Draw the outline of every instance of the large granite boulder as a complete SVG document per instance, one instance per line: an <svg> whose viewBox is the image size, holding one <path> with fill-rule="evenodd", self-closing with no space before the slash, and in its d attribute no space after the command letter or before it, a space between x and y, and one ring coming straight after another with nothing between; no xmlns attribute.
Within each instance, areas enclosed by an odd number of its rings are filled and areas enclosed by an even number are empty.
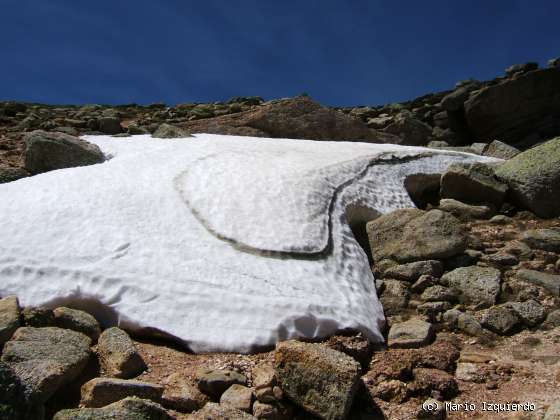
<svg viewBox="0 0 560 420"><path fill-rule="evenodd" d="M506 162L496 169L495 173L498 178L509 185L512 197L517 204L532 211L538 216L546 218L555 217L560 215L560 168L560 136L545 143L519 154Z"/></svg>
<svg viewBox="0 0 560 420"><path fill-rule="evenodd" d="M371 250L374 261L378 262L384 259L390 259L403 263L448 258L460 254L466 249L467 239L459 220L450 214L439 210L424 211L416 209L403 209L391 212L367 223L367 231Z"/></svg>
<svg viewBox="0 0 560 420"><path fill-rule="evenodd" d="M58 169L90 165L104 162L105 158L99 147L86 141L70 135L58 132L47 132L40 130L36 130L26 135L25 140L24 163L26 170L32 174L36 174Z"/></svg>
<svg viewBox="0 0 560 420"><path fill-rule="evenodd" d="M275 368L282 390L292 401L308 412L322 419L343 419L347 416L356 393L358 389L361 372L360 364L351 357L345 354L327 347L321 344L305 343L291 340L279 343L276 348L275 355Z"/></svg>
<svg viewBox="0 0 560 420"><path fill-rule="evenodd" d="M468 126L476 139L488 141L497 138L514 145L523 140L530 134L537 132L552 135L557 134L560 126L560 68L550 68L536 71L531 71L516 78L485 88L465 102L465 109Z"/></svg>
<svg viewBox="0 0 560 420"><path fill-rule="evenodd" d="M396 136L371 129L362 121L338 111L324 107L307 96L301 96L296 98L273 101L254 109L229 115L202 119L183 123L179 126L190 133L208 133L280 138L289 138L319 140L367 141L382 143L394 143L399 140Z"/></svg>

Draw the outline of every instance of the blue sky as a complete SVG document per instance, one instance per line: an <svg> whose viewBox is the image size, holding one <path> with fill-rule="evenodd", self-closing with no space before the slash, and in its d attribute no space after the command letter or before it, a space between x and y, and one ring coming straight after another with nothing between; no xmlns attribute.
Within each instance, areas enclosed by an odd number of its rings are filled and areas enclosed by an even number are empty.
<svg viewBox="0 0 560 420"><path fill-rule="evenodd" d="M20 100L53 103L169 103L222 101L235 96L261 96L267 99L292 96L305 92L327 105L373 105L406 100L434 91L452 88L456 81L468 78L489 79L501 74L509 64L536 60L543 66L549 58L560 56L560 1L487 0L457 1L275 0L202 1L110 0L85 1L73 0L0 0L0 33L2 58L0 62L0 100Z"/></svg>

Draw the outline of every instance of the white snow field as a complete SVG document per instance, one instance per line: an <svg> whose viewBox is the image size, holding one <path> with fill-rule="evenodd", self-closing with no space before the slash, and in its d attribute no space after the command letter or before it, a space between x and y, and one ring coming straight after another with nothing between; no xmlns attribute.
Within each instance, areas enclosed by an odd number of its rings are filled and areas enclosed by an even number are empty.
<svg viewBox="0 0 560 420"><path fill-rule="evenodd" d="M175 338L195 352L218 351L250 352L282 340L302 336L315 339L349 327L361 331L372 341L382 341L383 311L378 299L367 257L354 238L346 217L347 206L360 205L382 213L413 205L402 184L407 174L440 172L455 161L490 160L474 155L392 145L255 138L203 134L183 139L152 139L149 135L124 138L86 135L85 139L98 145L110 159L101 164L53 171L0 186L0 296L17 295L22 305L66 305L90 309L106 324L116 324L133 331L161 333Z"/></svg>

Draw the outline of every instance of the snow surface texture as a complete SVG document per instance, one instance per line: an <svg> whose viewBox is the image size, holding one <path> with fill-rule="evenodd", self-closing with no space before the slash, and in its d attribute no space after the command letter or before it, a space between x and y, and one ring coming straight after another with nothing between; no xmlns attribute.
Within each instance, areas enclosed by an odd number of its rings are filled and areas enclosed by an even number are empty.
<svg viewBox="0 0 560 420"><path fill-rule="evenodd" d="M402 184L407 174L440 172L455 161L486 160L478 156L391 145L254 138L202 134L194 138L167 140L141 136L126 138L91 136L84 138L98 145L110 159L103 164L54 171L0 186L0 297L16 293L23 305L68 305L92 310L106 325L113 324L136 331L150 331L172 336L195 351L252 351L279 341L300 336L311 338L325 336L346 328L358 329L373 341L383 341L380 331L384 320L367 257L354 238L346 217L348 206L359 205L381 213L413 205Z"/></svg>

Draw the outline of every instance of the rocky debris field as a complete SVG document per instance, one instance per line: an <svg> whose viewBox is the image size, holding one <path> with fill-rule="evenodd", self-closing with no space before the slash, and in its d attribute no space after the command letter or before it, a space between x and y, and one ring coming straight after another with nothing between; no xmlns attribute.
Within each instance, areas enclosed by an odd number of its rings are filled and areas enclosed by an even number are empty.
<svg viewBox="0 0 560 420"><path fill-rule="evenodd" d="M395 106L327 109L305 97L264 103L260 98L237 98L226 104L123 106L50 107L31 104L3 103L0 107L1 183L55 169L98 163L104 157L96 147L76 137L82 133L101 132L120 136L147 132L163 138L180 137L206 130L228 134L392 142L454 148L506 159L495 163L456 164L437 175L412 174L404 183L417 208L401 209L369 221L365 228L369 243L362 244L370 259L387 320L385 345L370 344L358 331L344 331L321 342L285 341L266 352L254 354L191 354L171 343L145 337L132 337L120 328L102 325L91 315L75 308L21 307L16 296L3 296L0 303L0 419L308 419L411 419L473 418L560 419L560 146L558 109L560 73L557 60L547 69L540 70L532 63L510 67L505 77L488 82L464 81L453 91L436 94Z"/></svg>

